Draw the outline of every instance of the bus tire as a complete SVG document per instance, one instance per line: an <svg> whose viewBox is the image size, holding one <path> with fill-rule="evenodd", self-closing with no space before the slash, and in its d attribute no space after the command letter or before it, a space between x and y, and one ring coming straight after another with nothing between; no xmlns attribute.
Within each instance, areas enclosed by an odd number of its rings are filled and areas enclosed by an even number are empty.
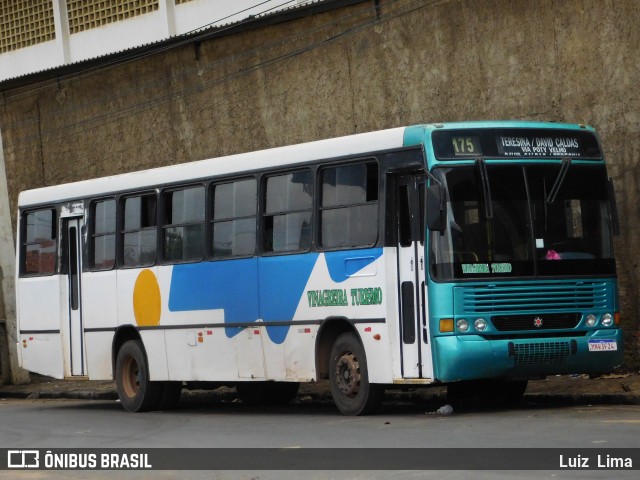
<svg viewBox="0 0 640 480"><path fill-rule="evenodd" d="M119 349L116 360L116 384L118 396L124 409L130 412L139 412L152 410L156 408L161 400L162 388L162 382L153 382L149 380L149 371L143 346L139 340L128 340Z"/></svg>
<svg viewBox="0 0 640 480"><path fill-rule="evenodd" d="M358 337L353 332L347 332L340 335L336 340L332 348L329 364L329 372L332 396L337 407L343 415L362 415L372 413L379 407L384 395L384 389L382 385L369 383L366 357L364 349Z"/></svg>

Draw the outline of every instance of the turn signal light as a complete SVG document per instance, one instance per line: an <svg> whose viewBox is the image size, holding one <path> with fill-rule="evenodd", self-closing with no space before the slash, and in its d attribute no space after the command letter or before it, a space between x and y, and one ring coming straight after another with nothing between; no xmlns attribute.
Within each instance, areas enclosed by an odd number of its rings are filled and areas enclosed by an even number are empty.
<svg viewBox="0 0 640 480"><path fill-rule="evenodd" d="M440 325L439 329L441 333L453 332L454 330L454 320L450 318L446 318L448 319L440 319Z"/></svg>

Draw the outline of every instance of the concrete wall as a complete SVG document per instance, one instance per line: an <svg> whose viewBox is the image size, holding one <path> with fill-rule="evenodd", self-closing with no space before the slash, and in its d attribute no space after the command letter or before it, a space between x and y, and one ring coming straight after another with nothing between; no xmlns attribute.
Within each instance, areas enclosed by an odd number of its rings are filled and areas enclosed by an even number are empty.
<svg viewBox="0 0 640 480"><path fill-rule="evenodd" d="M640 236L640 212L637 208L640 176L640 56L640 6L636 0L442 0L402 1L382 0L377 10L373 1L290 22L196 44L187 45L103 70L5 92L0 102L0 117L12 212L19 192L23 189L310 140L421 122L485 119L528 119L588 123L598 128L616 185L623 232L616 244L621 282L621 301L629 364L638 364L638 295Z"/></svg>

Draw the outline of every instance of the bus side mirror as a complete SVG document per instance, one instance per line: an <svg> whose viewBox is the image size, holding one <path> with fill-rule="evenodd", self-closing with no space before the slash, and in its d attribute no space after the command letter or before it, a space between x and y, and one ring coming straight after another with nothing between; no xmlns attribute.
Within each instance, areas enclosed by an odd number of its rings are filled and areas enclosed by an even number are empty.
<svg viewBox="0 0 640 480"><path fill-rule="evenodd" d="M427 187L426 204L426 224L430 231L444 231L446 223L446 203L445 205L442 186L438 184L432 184Z"/></svg>

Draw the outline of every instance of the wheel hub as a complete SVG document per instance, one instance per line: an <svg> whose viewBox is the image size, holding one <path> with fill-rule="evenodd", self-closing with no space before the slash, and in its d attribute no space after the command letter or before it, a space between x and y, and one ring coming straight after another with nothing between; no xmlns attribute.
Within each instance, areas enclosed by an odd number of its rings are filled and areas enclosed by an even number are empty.
<svg viewBox="0 0 640 480"><path fill-rule="evenodd" d="M336 365L335 375L337 380L337 385L340 391L345 395L349 397L353 397L357 395L360 387L361 377L359 363L357 357L351 351L343 354L337 362Z"/></svg>
<svg viewBox="0 0 640 480"><path fill-rule="evenodd" d="M139 369L138 365L134 358L131 357L126 359L123 370L123 387L126 395L131 398L135 397L137 395L140 388Z"/></svg>

